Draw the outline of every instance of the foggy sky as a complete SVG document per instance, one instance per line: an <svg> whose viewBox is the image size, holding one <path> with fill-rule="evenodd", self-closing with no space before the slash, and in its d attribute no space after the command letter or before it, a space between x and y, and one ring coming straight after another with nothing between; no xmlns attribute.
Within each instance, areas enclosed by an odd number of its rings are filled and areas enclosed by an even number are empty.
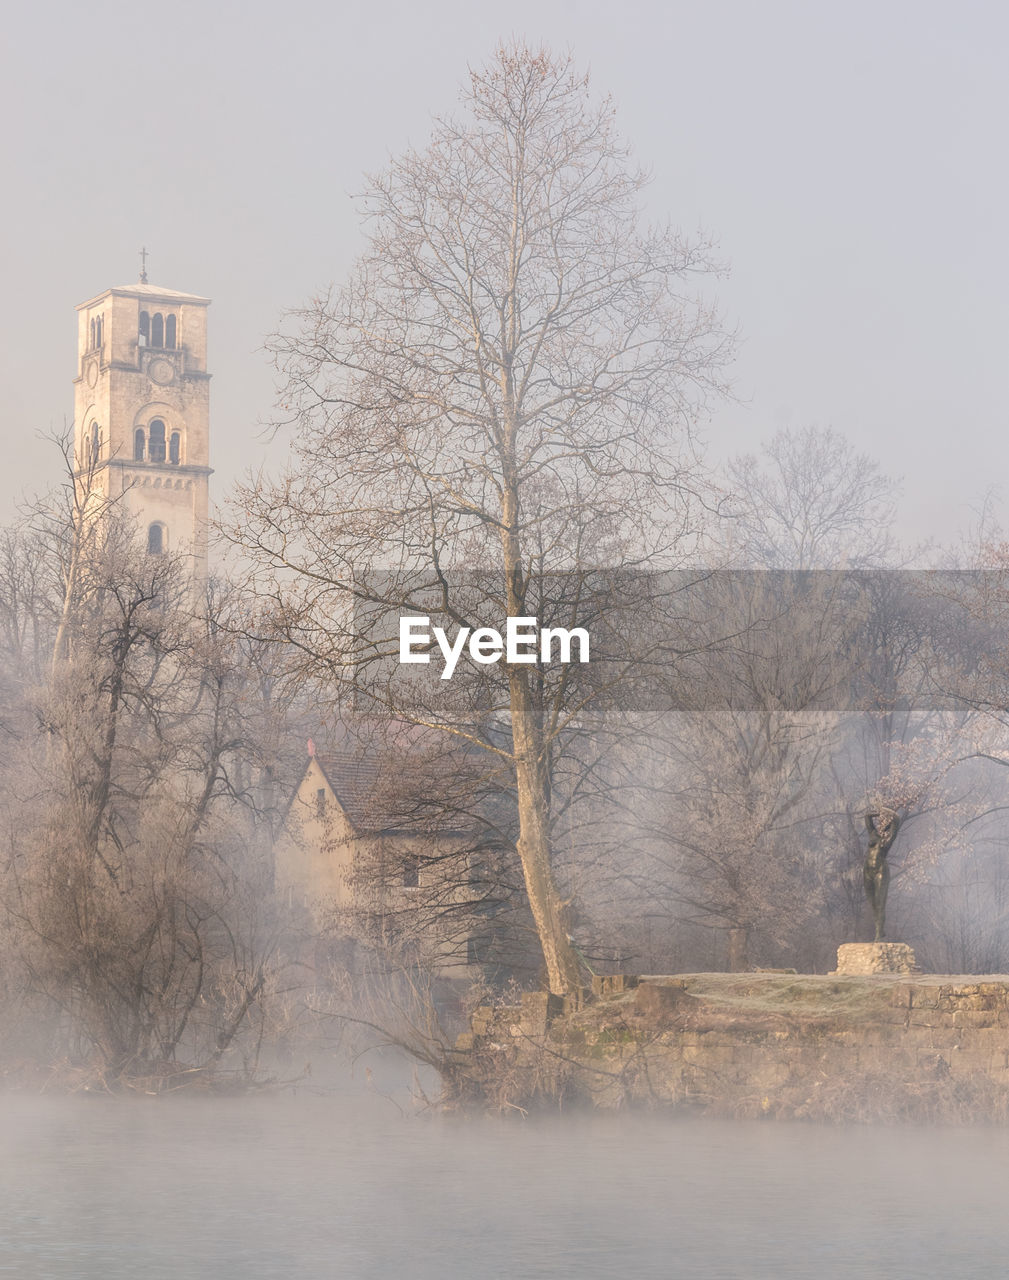
<svg viewBox="0 0 1009 1280"><path fill-rule="evenodd" d="M970 3L696 0L692 4L538 0L490 7L463 0L349 5L316 1L145 5L95 2L19 8L9 19L0 87L6 124L2 331L7 453L0 480L0 518L9 520L17 497L58 479L58 459L35 435L70 418L76 347L75 303L137 278L141 243L149 246L151 283L210 296L213 496L219 503L236 474L265 455L259 424L271 417L274 377L260 346L283 312L348 271L363 242L350 193L404 145L425 143L432 114L452 110L468 64L482 65L501 37L518 36L572 52L599 92L613 93L621 129L654 175L646 213L716 234L732 275L712 288L743 341L734 372L738 402L719 409L704 430L716 455L753 448L782 426L831 425L905 479L902 531L948 538L971 519L970 506L1006 472L1009 181L1005 162L1007 12L985 0ZM279 465L286 448L282 438L268 452Z"/></svg>

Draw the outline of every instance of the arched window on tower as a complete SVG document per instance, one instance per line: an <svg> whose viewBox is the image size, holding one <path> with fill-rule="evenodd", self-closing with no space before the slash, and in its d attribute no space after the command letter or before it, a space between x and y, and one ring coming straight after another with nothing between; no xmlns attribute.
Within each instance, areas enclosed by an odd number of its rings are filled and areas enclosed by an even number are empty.
<svg viewBox="0 0 1009 1280"><path fill-rule="evenodd" d="M97 347L96 336L96 321L93 316L90 320L90 349L93 350Z"/></svg>
<svg viewBox="0 0 1009 1280"><path fill-rule="evenodd" d="M153 317L152 323L151 340L151 345L156 348L164 348L164 318L162 313L156 313Z"/></svg>
<svg viewBox="0 0 1009 1280"><path fill-rule="evenodd" d="M139 461L144 461L145 455L145 432L142 427L136 429L134 437L134 460Z"/></svg>
<svg viewBox="0 0 1009 1280"><path fill-rule="evenodd" d="M166 458L166 435L164 422L159 419L153 419L149 425L148 452L149 461L155 463L164 463Z"/></svg>
<svg viewBox="0 0 1009 1280"><path fill-rule="evenodd" d="M97 347L101 348L103 344L103 317L99 316L96 321L96 329Z"/></svg>
<svg viewBox="0 0 1009 1280"><path fill-rule="evenodd" d="M175 315L171 314L166 317L165 340L165 346L170 349L176 348L177 328L177 319Z"/></svg>
<svg viewBox="0 0 1009 1280"><path fill-rule="evenodd" d="M92 424L90 445L91 459L92 464L97 463L100 457L100 425L96 422Z"/></svg>
<svg viewBox="0 0 1009 1280"><path fill-rule="evenodd" d="M174 465L179 465L180 461L180 432L173 432L170 437L169 444L169 462Z"/></svg>
<svg viewBox="0 0 1009 1280"><path fill-rule="evenodd" d="M161 523L155 522L150 525L148 531L148 541L147 550L149 555L162 555L165 551L165 528Z"/></svg>
<svg viewBox="0 0 1009 1280"><path fill-rule="evenodd" d="M141 311L139 319L139 329L138 342L141 347L149 346L150 341L151 324L149 314L145 311Z"/></svg>

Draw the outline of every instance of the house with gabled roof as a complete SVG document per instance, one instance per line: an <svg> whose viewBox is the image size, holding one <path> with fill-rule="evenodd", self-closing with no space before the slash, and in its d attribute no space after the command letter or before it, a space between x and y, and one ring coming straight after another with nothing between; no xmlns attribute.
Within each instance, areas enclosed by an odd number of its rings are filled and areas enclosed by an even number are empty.
<svg viewBox="0 0 1009 1280"><path fill-rule="evenodd" d="M310 739L304 770L287 806L282 831L274 849L274 885L283 907L306 914L318 931L368 938L411 935L419 943L445 953L446 965L457 969L467 955L466 939L459 936L466 893L465 854L472 834L441 800L437 783L437 769L447 767L444 747L423 743L414 732L394 745L339 737L337 745L319 750Z"/></svg>

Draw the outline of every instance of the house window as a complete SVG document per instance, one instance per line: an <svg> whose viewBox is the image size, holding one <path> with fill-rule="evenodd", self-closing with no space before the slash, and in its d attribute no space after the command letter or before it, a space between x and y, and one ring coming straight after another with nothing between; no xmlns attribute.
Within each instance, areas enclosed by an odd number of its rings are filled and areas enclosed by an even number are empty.
<svg viewBox="0 0 1009 1280"><path fill-rule="evenodd" d="M405 888L417 888L419 885L419 860L417 856L413 854L408 854L404 860L402 870L402 886Z"/></svg>
<svg viewBox="0 0 1009 1280"><path fill-rule="evenodd" d="M148 454L150 462L163 463L166 458L166 434L164 421L155 418L149 425L149 439Z"/></svg>
<svg viewBox="0 0 1009 1280"><path fill-rule="evenodd" d="M325 788L319 788L316 792L316 817L320 820L324 820L326 809L326 792Z"/></svg>
<svg viewBox="0 0 1009 1280"><path fill-rule="evenodd" d="M172 432L169 444L169 460L171 464L176 465L180 463L180 432Z"/></svg>
<svg viewBox="0 0 1009 1280"><path fill-rule="evenodd" d="M134 460L139 461L143 461L145 456L145 432L143 428L137 428L134 437Z"/></svg>
<svg viewBox="0 0 1009 1280"><path fill-rule="evenodd" d="M149 526L148 533L148 554L153 555L160 555L164 554L165 547L164 526L159 523L153 523Z"/></svg>

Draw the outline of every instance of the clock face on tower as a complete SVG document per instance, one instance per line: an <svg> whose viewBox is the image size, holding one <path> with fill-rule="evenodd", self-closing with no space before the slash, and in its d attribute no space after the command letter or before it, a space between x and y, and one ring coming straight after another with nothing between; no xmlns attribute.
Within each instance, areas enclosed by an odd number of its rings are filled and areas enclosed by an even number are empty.
<svg viewBox="0 0 1009 1280"><path fill-rule="evenodd" d="M156 358L151 360L147 372L152 382L162 386L169 385L174 381L176 372L174 364L170 361L163 358Z"/></svg>
<svg viewBox="0 0 1009 1280"><path fill-rule="evenodd" d="M88 387L92 389L96 386L99 374L98 361L93 359L88 363L86 371L86 379Z"/></svg>

